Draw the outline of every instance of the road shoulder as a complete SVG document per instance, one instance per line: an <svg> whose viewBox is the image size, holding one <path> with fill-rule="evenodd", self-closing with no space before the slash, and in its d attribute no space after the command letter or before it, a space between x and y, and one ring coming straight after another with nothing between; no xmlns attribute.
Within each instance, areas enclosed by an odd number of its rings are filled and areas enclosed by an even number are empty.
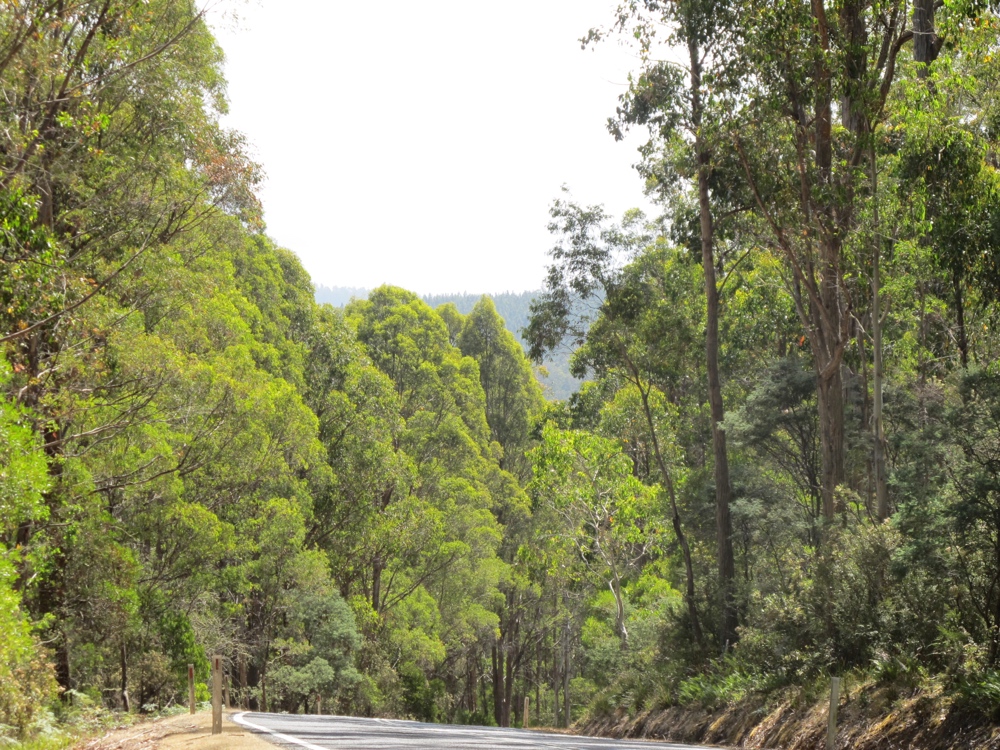
<svg viewBox="0 0 1000 750"><path fill-rule="evenodd" d="M246 728L233 723L232 718L238 711L225 711L222 734L213 736L211 732L211 711L204 711L193 715L185 714L140 723L81 743L75 746L74 750L274 750L274 746L261 738Z"/></svg>

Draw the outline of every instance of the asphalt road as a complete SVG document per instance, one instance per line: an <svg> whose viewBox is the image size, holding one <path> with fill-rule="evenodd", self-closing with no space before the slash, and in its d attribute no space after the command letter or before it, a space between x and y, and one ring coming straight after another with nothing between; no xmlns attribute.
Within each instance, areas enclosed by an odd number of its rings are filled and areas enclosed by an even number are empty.
<svg viewBox="0 0 1000 750"><path fill-rule="evenodd" d="M262 738L282 747L315 750L354 750L375 748L389 750L504 750L534 748L550 750L704 750L704 746L696 746L640 741L626 741L555 734L525 730L484 727L429 724L419 722L347 717L248 713L233 715L233 721L260 734Z"/></svg>

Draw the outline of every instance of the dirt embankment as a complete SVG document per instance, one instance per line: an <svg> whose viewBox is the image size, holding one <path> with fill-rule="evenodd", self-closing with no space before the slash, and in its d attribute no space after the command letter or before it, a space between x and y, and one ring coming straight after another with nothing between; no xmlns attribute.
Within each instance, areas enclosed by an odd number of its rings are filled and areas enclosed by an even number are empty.
<svg viewBox="0 0 1000 750"><path fill-rule="evenodd" d="M700 743L747 749L814 750L825 748L829 704L821 701L808 705L802 700L766 701L758 697L714 712L678 707L648 711L632 716L622 711L588 720L579 728L583 733L619 738L643 738L688 743ZM920 693L904 698L886 695L886 691L869 690L842 697L839 707L837 746L838 750L1000 750L1000 726L988 722L981 716L961 711L939 695Z"/></svg>
<svg viewBox="0 0 1000 750"><path fill-rule="evenodd" d="M237 712L227 711L224 717L222 734L212 736L211 731L211 711L193 714L186 714L140 723L76 745L74 750L274 750L274 745L270 744L243 727L231 722L231 716Z"/></svg>

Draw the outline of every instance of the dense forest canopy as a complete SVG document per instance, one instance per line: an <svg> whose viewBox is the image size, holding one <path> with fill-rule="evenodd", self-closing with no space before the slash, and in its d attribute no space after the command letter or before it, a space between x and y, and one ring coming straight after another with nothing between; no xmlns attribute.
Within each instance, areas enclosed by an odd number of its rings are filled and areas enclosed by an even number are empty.
<svg viewBox="0 0 1000 750"><path fill-rule="evenodd" d="M87 706L146 713L185 700L187 665L194 663L203 698L210 654L223 654L233 701L261 710L316 710L507 726L522 723L526 697L535 723L567 726L585 714L728 702L850 672L869 684L927 688L983 720L994 718L1000 682L1000 189L999 20L991 5L976 2L627 0L583 41L633 46L638 66L608 129L649 133L638 167L660 214L615 216L562 195L553 203L551 267L538 295L427 298L387 285L337 307L316 303L313 283L294 254L267 237L257 193L262 174L242 136L220 124L227 106L222 53L191 0L25 0L0 6L0 738L22 738ZM531 365L569 344L574 376L589 378L571 398L547 400Z"/></svg>
<svg viewBox="0 0 1000 750"><path fill-rule="evenodd" d="M567 343L547 353L541 363L541 369L536 372L546 394L549 398L561 400L567 399L577 391L583 380L570 373L570 358L573 348ZM511 292L493 293L486 295L491 299L506 327L525 346L525 341L522 333L528 326L530 314L530 303L540 292L530 291L519 293ZM354 299L364 299L372 290L355 287L329 287L321 284L316 286L316 299L318 303L342 307ZM461 293L423 295L422 299L434 308L450 303L463 315L468 315L484 295Z"/></svg>

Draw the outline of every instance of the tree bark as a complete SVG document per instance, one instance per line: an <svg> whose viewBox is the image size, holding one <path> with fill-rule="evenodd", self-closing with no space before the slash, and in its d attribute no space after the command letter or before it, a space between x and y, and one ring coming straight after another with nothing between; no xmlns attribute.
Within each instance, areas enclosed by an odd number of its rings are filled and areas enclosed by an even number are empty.
<svg viewBox="0 0 1000 750"><path fill-rule="evenodd" d="M506 657L504 676L503 695L502 718L501 726L506 728L511 726L511 711L513 702L513 698L512 694L515 677L514 671L515 667L515 658L511 646L511 629L508 628L507 644L508 650Z"/></svg>
<svg viewBox="0 0 1000 750"><path fill-rule="evenodd" d="M570 651L569 624L567 620L564 630L564 643L563 700L564 706L563 711L564 727L568 728L571 724L570 676L571 660Z"/></svg>
<svg viewBox="0 0 1000 750"><path fill-rule="evenodd" d="M120 698L122 710L128 713L131 709L128 691L128 672L127 649L123 640L120 645Z"/></svg>
<svg viewBox="0 0 1000 750"><path fill-rule="evenodd" d="M239 708L248 708L247 698L248 676L246 655L241 652L238 656L239 694Z"/></svg>
<svg viewBox="0 0 1000 750"><path fill-rule="evenodd" d="M835 517L835 488L842 483L845 475L844 464L844 411L843 384L839 361L826 377L821 372L818 376L818 395L821 432L820 438L821 448L822 494L823 518L831 523Z"/></svg>
<svg viewBox="0 0 1000 750"><path fill-rule="evenodd" d="M58 645L56 646L54 655L55 661L55 670L57 682L64 689L63 694L65 697L65 691L73 687L72 680L68 640L67 636L65 632L60 631L58 635Z"/></svg>
<svg viewBox="0 0 1000 750"><path fill-rule="evenodd" d="M621 591L621 582L617 574L613 574L609 586L614 597L616 605L616 630L620 640L620 646L623 651L628 650L628 634L625 622L625 611L623 599Z"/></svg>
<svg viewBox="0 0 1000 750"><path fill-rule="evenodd" d="M542 669L541 650L543 639L540 638L536 643L535 648L535 672L534 677L535 699L535 710L539 717L541 717L540 686L542 679ZM541 616L541 611L539 610L537 615Z"/></svg>
<svg viewBox="0 0 1000 750"><path fill-rule="evenodd" d="M372 609L377 615L380 609L381 585L381 575L384 567L380 556L373 561L372 568Z"/></svg>
<svg viewBox="0 0 1000 750"><path fill-rule="evenodd" d="M880 297L880 264L881 246L879 222L877 184L877 168L875 151L872 146L869 154L873 208L873 221L875 228L875 238L872 267L872 306L873 356L873 398L874 464L877 516L879 521L885 521L889 515L889 505L887 488L886 447L883 419L882 369L882 327Z"/></svg>
<svg viewBox="0 0 1000 750"><path fill-rule="evenodd" d="M266 663L261 672L261 678L260 682L261 690L261 696L260 703L262 712L268 712L268 708L266 686Z"/></svg>
<svg viewBox="0 0 1000 750"><path fill-rule="evenodd" d="M917 76L921 79L926 79L929 74L929 66L936 58L939 48L939 43L934 27L934 8L935 0L913 0L913 51L914 61L918 63Z"/></svg>
<svg viewBox="0 0 1000 750"><path fill-rule="evenodd" d="M503 725L503 702L504 690L503 683L504 655L502 649L501 641L499 640L492 645L492 657L494 713L494 719L498 727Z"/></svg>
<svg viewBox="0 0 1000 750"><path fill-rule="evenodd" d="M556 642L555 634L553 638L552 661L552 679L553 701L553 713L554 725L558 727L561 726L559 704L560 689L559 670L559 652Z"/></svg>
<svg viewBox="0 0 1000 750"><path fill-rule="evenodd" d="M841 366L847 317L844 307L840 262L841 258L840 226L848 217L838 214L831 200L819 211L819 298L811 303L812 318L811 333L814 363L817 371L823 481L823 510L826 521L832 521L835 513L835 490L845 479L844 433L845 421ZM815 164L822 189L833 191L832 98L832 86L828 55L830 51L828 22L823 0L812 0L812 11L817 24L818 38L823 53L816 62L815 111Z"/></svg>
<svg viewBox="0 0 1000 750"><path fill-rule="evenodd" d="M964 308L964 297L962 289L963 280L961 272L955 271L952 275L954 294L954 299L956 310L957 340L960 356L960 362L963 370L968 370L968 345L965 321Z"/></svg>
<svg viewBox="0 0 1000 750"><path fill-rule="evenodd" d="M626 362L639 391L645 419L649 430L655 458L662 478L666 486L672 510L672 524L676 538L681 549L685 566L686 584L685 596L691 621L692 633L696 642L699 646L703 644L704 638L697 607L694 572L690 547L682 527L674 484L660 447L649 402L649 389L643 386L639 372L632 361L626 357Z"/></svg>

